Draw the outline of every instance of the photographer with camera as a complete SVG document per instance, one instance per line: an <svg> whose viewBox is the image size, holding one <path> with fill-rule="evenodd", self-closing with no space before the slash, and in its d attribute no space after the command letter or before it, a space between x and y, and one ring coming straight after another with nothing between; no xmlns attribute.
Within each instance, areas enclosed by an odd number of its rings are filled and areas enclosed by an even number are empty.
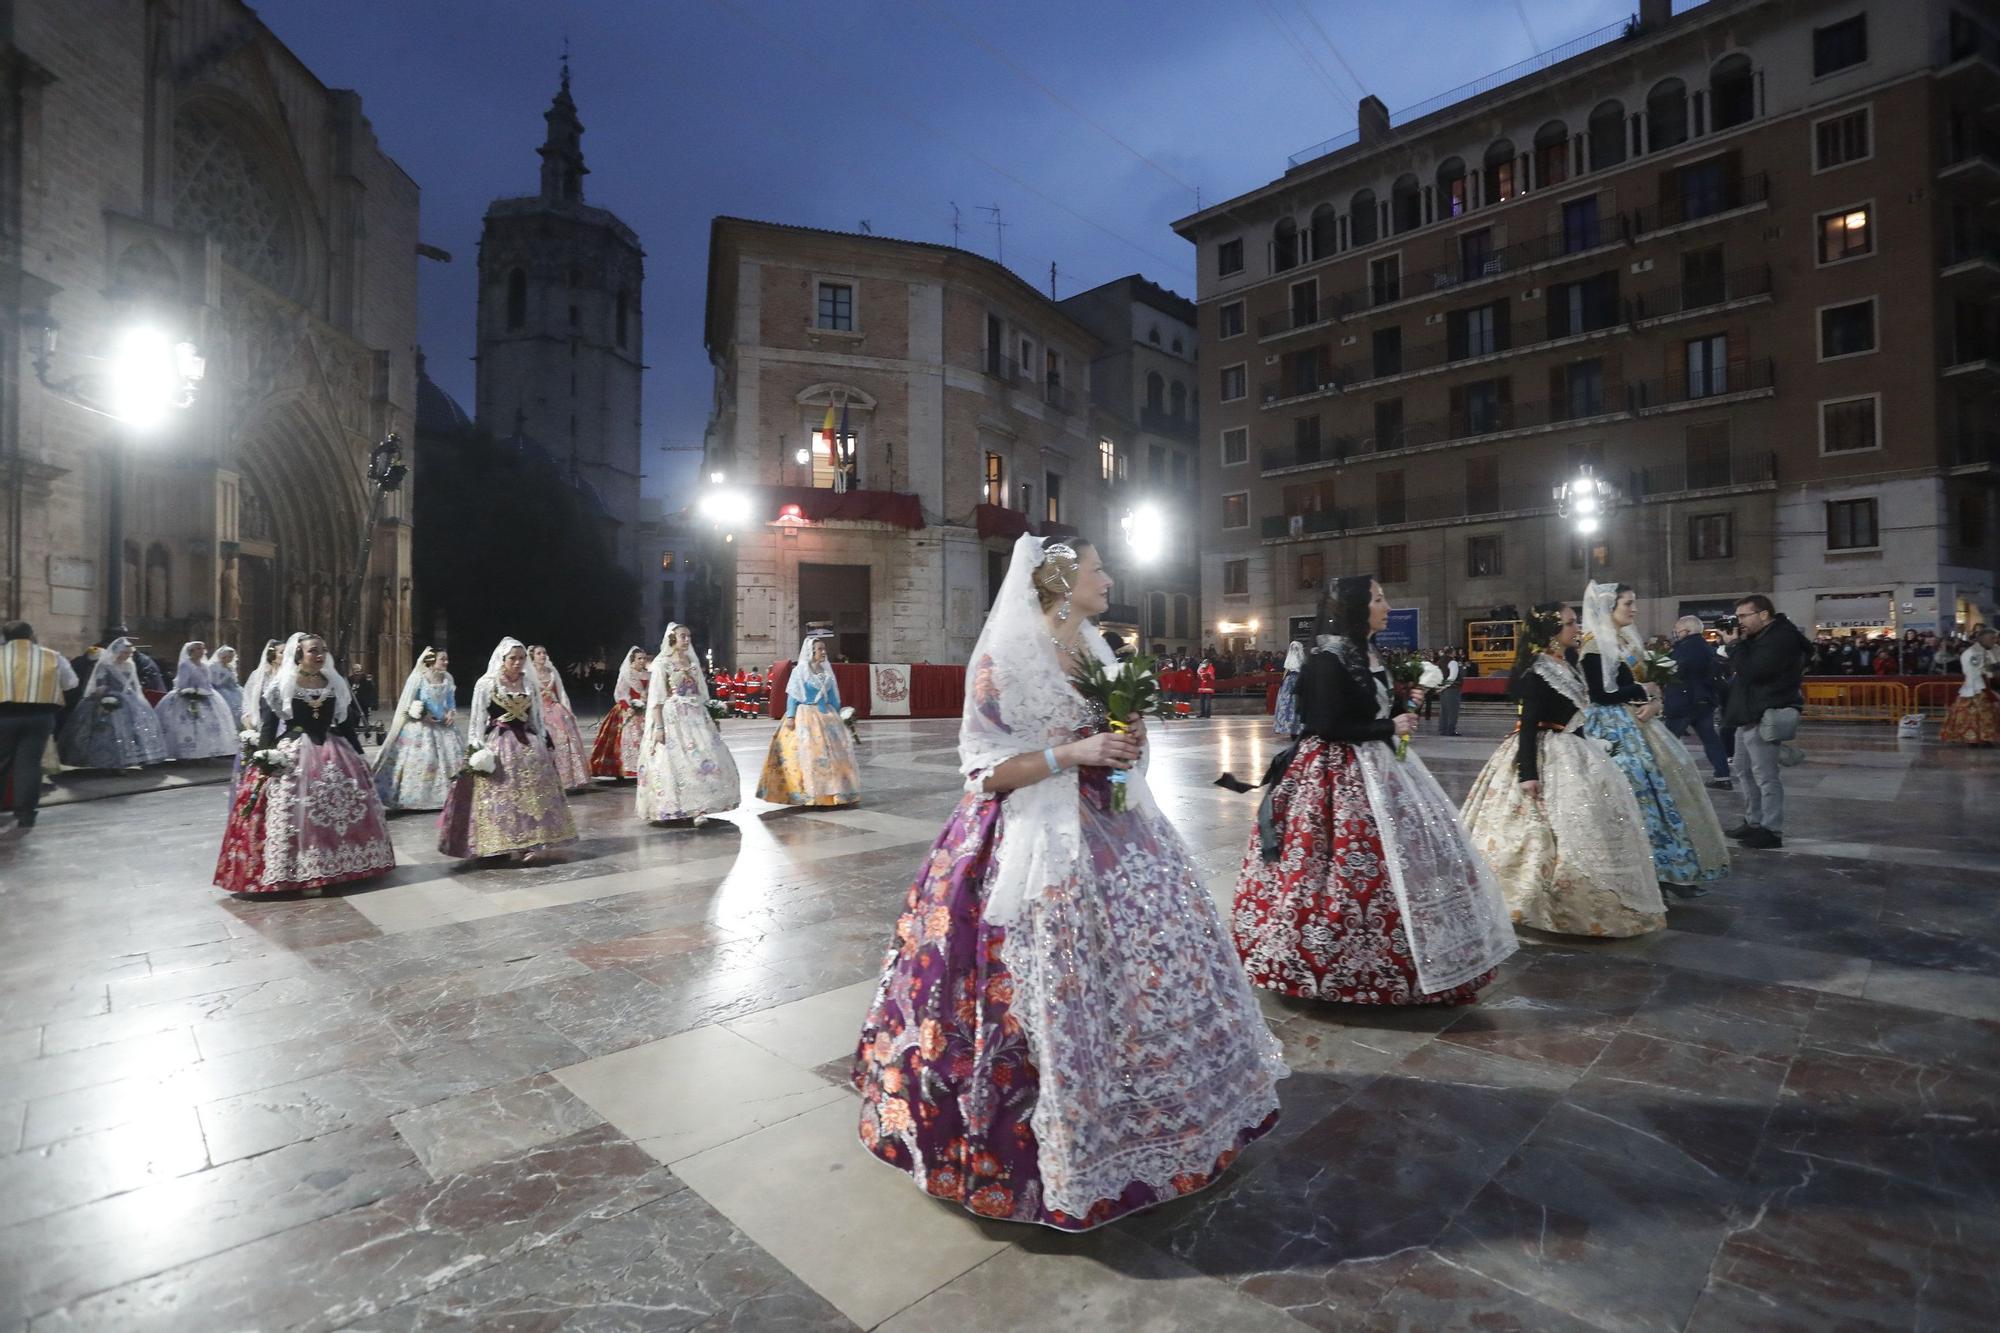
<svg viewBox="0 0 2000 1333"><path fill-rule="evenodd" d="M1748 849L1775 849L1783 846L1784 798L1780 757L1786 743L1796 736L1803 699L1803 682L1812 647L1803 634L1760 593L1741 598L1737 604L1738 638L1728 653L1733 673L1722 708L1722 726L1736 739L1733 766L1736 787L1745 804L1745 822L1727 832Z"/></svg>

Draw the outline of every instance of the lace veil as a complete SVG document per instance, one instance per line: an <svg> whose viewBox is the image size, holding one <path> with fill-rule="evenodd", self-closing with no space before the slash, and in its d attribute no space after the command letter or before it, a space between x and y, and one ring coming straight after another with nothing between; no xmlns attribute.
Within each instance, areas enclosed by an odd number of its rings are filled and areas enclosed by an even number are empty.
<svg viewBox="0 0 2000 1333"><path fill-rule="evenodd" d="M409 707L417 700L419 692L432 668L424 664L425 658L434 655L435 648L427 646L418 656L416 662L406 679L386 729L378 754L377 765L392 762L394 748L401 731L409 720Z"/></svg>
<svg viewBox="0 0 2000 1333"><path fill-rule="evenodd" d="M304 632L295 632L285 642L277 668L268 674L264 687L266 701L276 714L281 729L291 716L293 700L299 690L300 650L305 639L321 636ZM349 684L334 668L330 654L322 673L335 698L333 724L338 725L347 719L352 705L352 693Z"/></svg>
<svg viewBox="0 0 2000 1333"><path fill-rule="evenodd" d="M550 689L562 707L573 711L562 675L545 646L537 645L529 647L529 667L542 687ZM541 656L539 662L536 656L539 652ZM546 662L546 672L542 669Z"/></svg>
<svg viewBox="0 0 2000 1333"><path fill-rule="evenodd" d="M699 696L705 706L710 696L705 671L689 643L684 659L679 655L672 640L677 632L685 631L686 627L676 622L670 622L663 633L659 652L653 663L646 705L646 724L649 732L664 724L664 708L672 698L675 673L684 673L692 676Z"/></svg>
<svg viewBox="0 0 2000 1333"><path fill-rule="evenodd" d="M1290 641L1282 669L1287 673L1300 671L1303 667L1306 659L1306 649L1300 641Z"/></svg>
<svg viewBox="0 0 2000 1333"><path fill-rule="evenodd" d="M1617 584L1591 581L1586 587L1583 600L1583 652L1596 652L1599 656L1602 688L1607 692L1616 691L1618 667L1625 659L1638 657L1644 644L1633 627L1628 626L1621 630L1613 624L1612 617L1619 594Z"/></svg>
<svg viewBox="0 0 2000 1333"><path fill-rule="evenodd" d="M811 650L814 643L826 639L825 635L809 634L802 642L787 684L787 696L800 703L806 702L806 686L809 679L819 684L827 697L838 707L839 699L837 683L830 660L816 668L809 667Z"/></svg>
<svg viewBox="0 0 2000 1333"><path fill-rule="evenodd" d="M183 689L197 689L207 693L213 693L213 681L209 674L206 658L201 664L191 660L191 649L202 641L187 641L183 646L178 657L173 687L177 691Z"/></svg>
<svg viewBox="0 0 2000 1333"><path fill-rule="evenodd" d="M269 659L282 648L281 641L274 639L267 640L243 686L243 702L239 720L245 728L256 729L261 723L259 712L266 684L274 670Z"/></svg>
<svg viewBox="0 0 2000 1333"><path fill-rule="evenodd" d="M492 651L487 668L474 687L472 702L472 722L474 741L488 730L488 710L493 697L500 689L500 678L505 656L511 649L520 648L526 658L528 649L519 639L504 636ZM546 735L540 692L536 686L532 664L524 659L520 689L530 701L530 712L526 722L531 734ZM633 655L640 651L636 648L628 652L626 662L629 667ZM620 682L622 688L625 682L625 672L621 669Z"/></svg>

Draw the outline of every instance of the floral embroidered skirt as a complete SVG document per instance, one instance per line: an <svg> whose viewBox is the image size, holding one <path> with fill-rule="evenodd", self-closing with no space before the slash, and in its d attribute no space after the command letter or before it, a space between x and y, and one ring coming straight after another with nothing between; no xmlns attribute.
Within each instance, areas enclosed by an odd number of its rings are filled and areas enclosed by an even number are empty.
<svg viewBox="0 0 2000 1333"><path fill-rule="evenodd" d="M1611 758L1626 779L1638 803L1652 850L1656 880L1688 887L1718 878L1728 870L1729 858L1720 825L1684 745L1673 737L1656 718L1641 726L1630 708L1622 705L1594 705L1584 710L1583 734L1607 744Z"/></svg>
<svg viewBox="0 0 2000 1333"><path fill-rule="evenodd" d="M854 804L860 799L859 762L853 739L837 713L804 705L795 712L791 729L781 723L771 741L756 793L758 799L780 804L828 807Z"/></svg>
<svg viewBox="0 0 2000 1333"><path fill-rule="evenodd" d="M463 766L468 748L456 728L428 715L421 721L403 723L391 751L377 757L375 774L378 794L386 810L430 811L443 809L453 778Z"/></svg>
<svg viewBox="0 0 2000 1333"><path fill-rule="evenodd" d="M662 734L647 738L642 755L636 798L638 816L648 822L687 819L734 809L741 803L740 774L719 730L699 699L675 699L665 703Z"/></svg>
<svg viewBox="0 0 2000 1333"><path fill-rule="evenodd" d="M552 703L546 694L543 700L544 725L553 745L553 758L561 784L567 792L589 787L591 780L590 755L584 744L574 713L558 701Z"/></svg>
<svg viewBox="0 0 2000 1333"><path fill-rule="evenodd" d="M621 700L613 704L597 731L588 764L591 777L613 779L637 779L645 711Z"/></svg>
<svg viewBox="0 0 2000 1333"><path fill-rule="evenodd" d="M1513 922L1542 931L1603 938L1625 938L1664 929L1666 919L1644 821L1625 779L1599 743L1570 733L1546 731L1514 735L1503 741L1473 783L1459 815L1469 837L1498 877ZM1538 742L1539 799L1523 791L1518 782L1517 749Z"/></svg>
<svg viewBox="0 0 2000 1333"><path fill-rule="evenodd" d="M62 764L81 769L116 770L164 763L168 757L157 718L151 709L124 696L95 696L82 699L63 724L55 745ZM103 700L110 697L123 700L117 707L105 707Z"/></svg>
<svg viewBox="0 0 2000 1333"><path fill-rule="evenodd" d="M228 711L220 698L212 692L191 697L170 690L156 705L154 711L169 760L183 760L228 757L240 753L240 744L234 715Z"/></svg>
<svg viewBox="0 0 2000 1333"><path fill-rule="evenodd" d="M1150 814L1109 812L1101 773L1086 781L1082 828L1087 866L1070 884L1053 888L1008 929L983 920L988 871L1005 828L1004 799L969 793L951 816L911 889L858 1043L853 1079L863 1098L859 1137L873 1156L910 1174L925 1192L982 1216L1081 1232L1207 1186L1278 1119L1276 1081L1287 1071L1227 942L1224 924L1171 829Z"/></svg>
<svg viewBox="0 0 2000 1333"><path fill-rule="evenodd" d="M495 755L494 772L455 777L439 822L439 851L449 857L467 859L545 848L577 841L577 832L553 762L543 740L517 724L495 727L485 742Z"/></svg>
<svg viewBox="0 0 2000 1333"><path fill-rule="evenodd" d="M2000 697L1990 690L1983 690L1979 694L1954 700L1941 727L1940 740L1944 742L1980 745L2000 743Z"/></svg>
<svg viewBox="0 0 2000 1333"><path fill-rule="evenodd" d="M1371 1005L1459 1004L1471 1001L1492 978L1491 972L1434 994L1423 992L1385 857L1379 813L1372 808L1353 746L1306 737L1271 796L1281 849L1279 860L1264 862L1255 826L1239 874L1232 915L1235 943L1252 984L1295 997Z"/></svg>
<svg viewBox="0 0 2000 1333"><path fill-rule="evenodd" d="M280 740L275 748L288 760L288 768L274 776L252 767L235 790L215 874L215 885L234 894L262 894L302 890L377 877L395 868L394 852L372 777L360 755L340 736L330 734L322 743L298 733Z"/></svg>
<svg viewBox="0 0 2000 1333"><path fill-rule="evenodd" d="M1274 710L1274 730L1277 734L1288 738L1297 736L1303 728L1297 710L1296 693L1298 672L1287 672L1279 687Z"/></svg>

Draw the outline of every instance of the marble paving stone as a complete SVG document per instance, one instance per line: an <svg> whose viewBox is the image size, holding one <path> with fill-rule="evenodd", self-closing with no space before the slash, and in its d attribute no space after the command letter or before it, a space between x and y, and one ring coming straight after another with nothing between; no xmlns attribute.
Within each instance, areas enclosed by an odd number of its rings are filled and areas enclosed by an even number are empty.
<svg viewBox="0 0 2000 1333"><path fill-rule="evenodd" d="M553 1075L538 1075L509 1084L464 1094L390 1116L390 1122L436 1181L559 1140L602 1123L602 1116L571 1094Z"/></svg>
<svg viewBox="0 0 2000 1333"><path fill-rule="evenodd" d="M1302 1333L1305 1325L1112 1229L1082 1237L1030 1237L992 1257L878 1326L882 1333L1012 1333L1020 1328L1057 1325L1148 1333L1174 1333L1188 1329L1228 1329L1251 1333Z"/></svg>
<svg viewBox="0 0 2000 1333"><path fill-rule="evenodd" d="M42 1217L161 1180L182 1176L210 1165L200 1122L190 1108L165 1108L144 1121L73 1138L0 1158L0 1228Z"/></svg>
<svg viewBox="0 0 2000 1333"><path fill-rule="evenodd" d="M872 1159L859 1144L854 1101L830 1088L831 1102L674 1164L675 1175L853 1322L868 1329L1009 1247L1017 1228L983 1221L923 1193L908 1176ZM922 1238L921 1242L898 1245L894 1262L882 1262L881 1247L887 1237ZM839 1197L839 1209L801 1208L800 1200Z"/></svg>
<svg viewBox="0 0 2000 1333"><path fill-rule="evenodd" d="M800 1068L812 1071L830 1060L852 1055L878 983L870 980L763 1011L726 1024L727 1029Z"/></svg>
<svg viewBox="0 0 2000 1333"><path fill-rule="evenodd" d="M554 1071L572 1093L659 1160L670 1164L840 1099L841 1091L723 1027L704 1027Z"/></svg>

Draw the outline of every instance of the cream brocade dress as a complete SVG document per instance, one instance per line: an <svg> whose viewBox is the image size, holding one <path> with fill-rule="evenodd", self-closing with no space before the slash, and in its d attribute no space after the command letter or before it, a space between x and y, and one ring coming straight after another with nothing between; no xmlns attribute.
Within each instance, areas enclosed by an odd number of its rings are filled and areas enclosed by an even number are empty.
<svg viewBox="0 0 2000 1333"><path fill-rule="evenodd" d="M1602 743L1579 732L1589 697L1584 677L1566 663L1544 654L1516 688L1522 709L1519 730L1500 744L1474 782L1459 815L1470 837L1498 877L1514 923L1559 934L1622 939L1658 930L1665 926L1665 906L1658 887L1646 825L1630 786ZM1522 790L1521 781L1539 779L1540 800Z"/></svg>

